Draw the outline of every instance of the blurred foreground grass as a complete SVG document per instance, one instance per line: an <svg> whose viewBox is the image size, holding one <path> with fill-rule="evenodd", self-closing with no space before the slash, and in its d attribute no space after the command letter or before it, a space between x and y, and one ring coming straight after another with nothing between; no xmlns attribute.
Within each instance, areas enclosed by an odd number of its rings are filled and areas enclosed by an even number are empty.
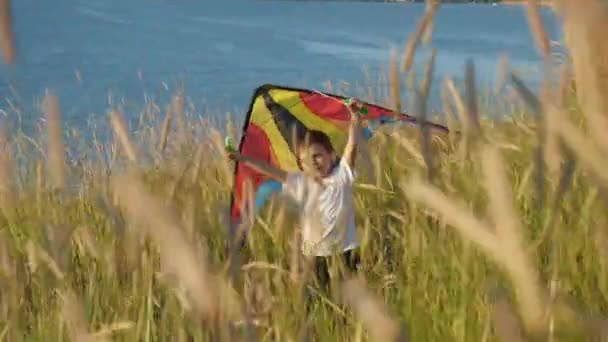
<svg viewBox="0 0 608 342"><path fill-rule="evenodd" d="M308 274L306 261L298 256L296 227L280 202L273 202L258 218L244 255L229 254L227 229L232 167L223 157L220 132L185 113L184 98L177 94L161 125L144 123L136 136L128 133L122 113L116 109L109 114L115 142L107 146L91 140L83 157L68 158L58 99L51 94L44 101L45 136L31 137L4 129L0 133L0 209L0 339L10 341L81 341L298 340L341 341L376 340L448 341L605 340L608 289L606 211L607 197L605 117L598 110L606 101L601 95L601 61L593 60L591 71L583 67L603 44L592 44L594 30L579 29L584 24L602 24L572 9L564 24L579 49L573 51L576 83L564 76L560 87L537 98L512 74L508 83L521 103L511 103L503 121L480 119L473 64L466 65L464 92L448 80L445 89L445 113L454 134L439 137L414 127L390 128L377 132L358 163L362 175L356 191L356 218L360 230L363 265L360 278L336 283L336 295L317 302L311 315L304 310L302 292ZM395 61L391 68L391 106L400 107L400 73L407 74L417 42L428 30L434 10L432 6L408 45L400 72ZM548 57L547 42L532 5L529 15L542 54ZM419 104L424 104L432 73L432 57L423 82L414 89ZM419 105L415 114L426 117L425 105ZM585 89L584 100L569 84Z"/></svg>

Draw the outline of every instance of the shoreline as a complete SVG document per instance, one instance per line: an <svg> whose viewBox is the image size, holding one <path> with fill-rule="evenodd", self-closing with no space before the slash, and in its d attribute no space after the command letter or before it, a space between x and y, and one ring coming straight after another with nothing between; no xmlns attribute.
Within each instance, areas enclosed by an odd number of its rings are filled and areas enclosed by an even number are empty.
<svg viewBox="0 0 608 342"><path fill-rule="evenodd" d="M518 5L524 6L528 3L526 1L508 0L504 1L502 1L493 3L493 4L504 5L511 5L509 6ZM551 1L539 1L538 4L539 6L553 8L555 4Z"/></svg>
<svg viewBox="0 0 608 342"><path fill-rule="evenodd" d="M352 2L381 3L400 4L425 4L427 1L413 0L415 1L401 0L386 0L382 1L372 0L286 0L284 1L301 2L345 2L343 3ZM441 5L446 4L452 5L455 4L468 5L472 4L477 5L519 5L524 6L528 3L524 0L506 0L504 1L487 2L465 1L439 1ZM553 7L555 2L551 1L541 1L537 2L539 6L544 7ZM266 0L269 1L278 1L276 0Z"/></svg>
<svg viewBox="0 0 608 342"><path fill-rule="evenodd" d="M415 1L399 0L386 0L382 1L368 0L262 0L260 1L304 2L331 2L354 3L373 3L396 4L425 4L427 1L413 0ZM496 6L500 5L511 6L526 6L527 2L524 0L505 0L507 1L486 2L464 1L439 1L441 5L483 5ZM539 7L552 8L556 7L553 1L539 1L538 3Z"/></svg>

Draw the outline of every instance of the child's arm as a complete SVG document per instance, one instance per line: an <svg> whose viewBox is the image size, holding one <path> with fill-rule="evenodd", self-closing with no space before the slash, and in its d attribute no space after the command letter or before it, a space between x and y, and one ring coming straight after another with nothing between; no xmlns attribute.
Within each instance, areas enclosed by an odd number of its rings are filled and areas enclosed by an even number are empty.
<svg viewBox="0 0 608 342"><path fill-rule="evenodd" d="M229 158L243 163L268 177L272 178L277 181L284 183L287 179L287 173L279 168L276 168L262 161L251 158L247 156L244 156L237 152L229 153Z"/></svg>
<svg viewBox="0 0 608 342"><path fill-rule="evenodd" d="M352 106L349 109L351 113L351 119L349 127L348 139L343 153L343 157L350 167L353 168L355 161L357 144L359 139L360 123L360 115L359 111L360 105L358 102L354 102Z"/></svg>

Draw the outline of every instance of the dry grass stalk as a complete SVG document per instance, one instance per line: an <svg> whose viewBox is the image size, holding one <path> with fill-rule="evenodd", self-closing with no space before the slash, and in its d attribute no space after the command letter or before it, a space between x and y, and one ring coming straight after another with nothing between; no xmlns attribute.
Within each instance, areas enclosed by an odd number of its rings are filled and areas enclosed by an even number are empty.
<svg viewBox="0 0 608 342"><path fill-rule="evenodd" d="M11 245L12 241L8 241L8 233L4 231L0 231L0 321L7 322L16 319L12 317L19 317L18 313L24 305L23 302L23 296L20 295L20 289L23 285L19 282L19 275L18 271L19 267L13 255L14 248ZM17 340L18 333L17 329L11 329L12 331L7 334L6 330L0 334L0 339L13 341Z"/></svg>
<svg viewBox="0 0 608 342"><path fill-rule="evenodd" d="M327 92L332 93L334 92L334 88L332 83L331 80L327 80L323 83L324 85L324 87Z"/></svg>
<svg viewBox="0 0 608 342"><path fill-rule="evenodd" d="M481 125L479 119L479 110L476 85L474 64L472 60L468 60L465 67L465 79L466 101L467 114L469 125L470 123L471 132L475 137L479 137L481 134Z"/></svg>
<svg viewBox="0 0 608 342"><path fill-rule="evenodd" d="M10 0L0 0L0 45L4 58L5 63L10 64L14 63L15 53L15 49L14 36L12 28L11 7Z"/></svg>
<svg viewBox="0 0 608 342"><path fill-rule="evenodd" d="M205 257L196 251L195 247L187 238L178 218L164 206L160 200L155 198L146 190L140 180L132 176L116 176L112 183L112 188L118 203L125 208L128 217L140 226L143 233L150 235L159 246L162 264L168 274L174 274L184 286L194 307L199 314L209 319L216 319L221 309L219 305L222 298L218 298L219 289L216 278L210 274Z"/></svg>
<svg viewBox="0 0 608 342"><path fill-rule="evenodd" d="M226 113L226 130L227 136L228 136L235 141L239 140L237 138L236 130L233 119L232 120L232 115L230 112Z"/></svg>
<svg viewBox="0 0 608 342"><path fill-rule="evenodd" d="M115 322L108 325L103 326L100 330L90 335L91 337L98 338L106 336L111 334L117 331L127 330L132 328L136 325L132 322L127 321L124 321L120 322Z"/></svg>
<svg viewBox="0 0 608 342"><path fill-rule="evenodd" d="M96 245L97 245L96 240L93 234L89 228L84 226L74 228L74 231L71 236L71 237L83 255L89 253L94 259L99 259L102 255Z"/></svg>
<svg viewBox="0 0 608 342"><path fill-rule="evenodd" d="M358 280L347 280L342 284L342 289L344 300L349 306L353 308L357 316L363 323L370 333L371 340L381 342L388 341L406 341L407 339L402 334L401 328L398 322L392 319L380 301L370 294Z"/></svg>
<svg viewBox="0 0 608 342"><path fill-rule="evenodd" d="M124 119L124 115L118 111L114 110L110 112L110 120L116 137L118 141L130 162L137 163L137 158L134 147L130 141L126 124Z"/></svg>
<svg viewBox="0 0 608 342"><path fill-rule="evenodd" d="M10 152L10 144L9 144L7 128L4 124L0 124L0 206L4 209L14 200L13 195L13 167Z"/></svg>
<svg viewBox="0 0 608 342"><path fill-rule="evenodd" d="M563 201L566 193L572 186L574 175L576 168L576 162L575 157L570 149L564 146L560 139L560 147L564 155L563 159L564 161L556 188L554 192L551 215L546 222L545 226L538 238L538 241L530 246L531 251L538 249L540 244L546 239L549 241L553 240L555 231L554 226L556 221L559 217L558 212L559 214L560 205ZM559 139L559 135L558 137L555 139Z"/></svg>
<svg viewBox="0 0 608 342"><path fill-rule="evenodd" d="M417 74L416 69L412 69L406 76L406 88L411 91L412 91L416 88ZM412 95L409 96L413 96L413 93Z"/></svg>
<svg viewBox="0 0 608 342"><path fill-rule="evenodd" d="M428 45L431 43L434 27L432 19L426 27L422 35L421 40L424 45ZM426 3L426 10L428 11L433 9L431 7L439 4L439 1L433 0L427 0Z"/></svg>
<svg viewBox="0 0 608 342"><path fill-rule="evenodd" d="M563 28L566 44L569 50L572 62L575 79L577 96L586 118L590 134L600 145L604 153L608 152L608 137L605 133L608 129L608 99L605 95L608 91L608 46L605 33L608 29L608 7L605 2L594 0L562 0L562 6Z"/></svg>
<svg viewBox="0 0 608 342"><path fill-rule="evenodd" d="M563 160L560 150L560 143L555 121L558 120L559 115L555 114L558 110L553 104L549 104L545 106L544 115L544 145L543 156L548 169L548 173L553 176L558 173Z"/></svg>
<svg viewBox="0 0 608 342"><path fill-rule="evenodd" d="M43 164L41 160L38 160L36 164L36 199L39 210L41 210L42 196L45 187L43 171Z"/></svg>
<svg viewBox="0 0 608 342"><path fill-rule="evenodd" d="M64 188L66 184L66 180L65 171L66 171L64 150L64 142L62 133L60 108L57 96L49 93L44 99L43 106L47 121L48 143L47 157L50 186L55 189L60 190Z"/></svg>
<svg viewBox="0 0 608 342"><path fill-rule="evenodd" d="M402 111L401 103L401 99L400 74L399 76L397 57L396 53L393 51L391 56L390 71L391 96L392 100L392 106L395 111L399 113Z"/></svg>
<svg viewBox="0 0 608 342"><path fill-rule="evenodd" d="M590 138L586 137L585 133L576 128L573 124L564 119L556 120L556 128L565 144L568 146L577 157L580 162L590 170L602 186L608 186L608 176L605 171L604 163L600 149Z"/></svg>
<svg viewBox="0 0 608 342"><path fill-rule="evenodd" d="M97 176L99 180L101 180L105 179L105 175L107 174L108 168L104 151L104 146L96 142L94 143L95 147L95 154L97 158Z"/></svg>
<svg viewBox="0 0 608 342"><path fill-rule="evenodd" d="M172 120L173 112L171 108L168 108L166 114L163 124L161 134L159 147L160 153L164 152L167 144L169 132Z"/></svg>
<svg viewBox="0 0 608 342"><path fill-rule="evenodd" d="M500 157L498 151L493 147L488 146L483 150L482 159L482 165L485 173L484 178L490 201L489 210L495 224L496 234L501 246L501 259L503 265L509 272L517 292L521 315L529 331L538 332L544 329L545 305L537 271L530 261L524 246L521 226L512 202L513 196L511 192L503 162Z"/></svg>
<svg viewBox="0 0 608 342"><path fill-rule="evenodd" d="M560 79L558 89L557 96L560 101L558 105L563 108L568 105L568 100L571 90L570 86L572 78L571 77L571 71L569 65L565 64L561 68Z"/></svg>
<svg viewBox="0 0 608 342"><path fill-rule="evenodd" d="M416 201L420 202L438 212L446 224L453 226L467 239L475 243L485 252L493 256L497 248L498 248L496 238L491 232L493 230L489 224L479 219L469 212L465 204L459 201L451 200L436 188L429 185L419 180L401 184L403 191Z"/></svg>
<svg viewBox="0 0 608 342"><path fill-rule="evenodd" d="M445 82L445 86L451 95L454 102L459 119L465 133L468 135L471 130L471 124L469 121L467 114L465 103L454 82L452 79L447 79Z"/></svg>
<svg viewBox="0 0 608 342"><path fill-rule="evenodd" d="M171 111L175 114L176 118L177 127L181 135L186 134L186 128L185 107L185 100L182 89L177 94L173 96L171 106Z"/></svg>
<svg viewBox="0 0 608 342"><path fill-rule="evenodd" d="M198 184L197 183L201 168L201 164L203 163L203 156L205 152L206 147L207 147L205 143L200 143L197 147L194 156L191 177L191 183L194 185Z"/></svg>
<svg viewBox="0 0 608 342"><path fill-rule="evenodd" d="M424 76L420 89L420 94L423 98L423 104L427 102L429 94L430 94L431 86L433 80L434 66L436 55L436 49L433 48L431 51L431 54L427 61L426 65L425 63ZM425 117L427 116L425 109Z"/></svg>
<svg viewBox="0 0 608 342"><path fill-rule="evenodd" d="M535 101L543 104L543 117L538 119L543 122L539 137L543 145L542 150L539 150L543 162L547 165L549 174L553 175L557 174L561 161L558 143L554 125L555 118L551 117L552 111L548 107L552 106L552 96L550 88L551 83L550 79L552 71L551 54L551 45L547 34L543 27L539 12L539 6L536 0L528 0L527 7L527 15L531 30L535 38L537 48L544 61L545 77L543 78L542 95L542 101Z"/></svg>
<svg viewBox="0 0 608 342"><path fill-rule="evenodd" d="M434 158L432 153L429 128L425 123L427 120L427 104L431 86L433 74L436 51L437 50L433 49L430 57L425 67L424 76L421 87L417 93L418 94L417 103L417 116L420 121L419 125L421 134L421 144L423 156L427 167L429 181L435 178L435 165Z"/></svg>
<svg viewBox="0 0 608 342"><path fill-rule="evenodd" d="M530 27L535 39L536 44L539 51L543 59L547 60L551 57L551 53L550 44L548 36L543 27L541 18L540 18L538 0L527 0L527 15Z"/></svg>
<svg viewBox="0 0 608 342"><path fill-rule="evenodd" d="M449 96L448 90L445 86L445 83L443 83L440 89L440 98L441 96L442 109L446 119L446 124L450 132L449 139L450 143L454 144L455 140L455 136L454 132L458 132L458 127L456 123L455 117Z"/></svg>
<svg viewBox="0 0 608 342"><path fill-rule="evenodd" d="M517 75L512 72L511 77L516 94L535 116L535 120L537 124L537 138L540 144L535 150L535 182L538 199L538 207L543 207L545 200L545 180L547 171L545 166L548 166L548 172L551 177L557 174L561 160L556 129L555 125L558 119L555 106L550 98L548 86L548 81L545 77L543 90L544 94L543 101L539 100Z"/></svg>
<svg viewBox="0 0 608 342"><path fill-rule="evenodd" d="M71 341L78 342L95 342L110 341L101 335L91 335L88 331L88 323L86 317L86 313L81 303L73 292L68 290L61 294L62 304L62 317L67 326Z"/></svg>
<svg viewBox="0 0 608 342"><path fill-rule="evenodd" d="M409 39L404 52L402 61L401 70L403 73L407 73L410 69L414 61L415 51L417 47L419 42L427 29L428 26L432 25L432 21L435 14L439 6L439 2L430 2L424 15L418 23L413 35Z"/></svg>
<svg viewBox="0 0 608 342"><path fill-rule="evenodd" d="M494 295L494 299L492 307L492 313L496 334L501 342L524 342L524 336L519 319L511 305L506 298L505 294L501 292Z"/></svg>
<svg viewBox="0 0 608 342"><path fill-rule="evenodd" d="M503 90L506 83L508 72L509 58L505 55L501 55L497 67L496 86L494 90L496 95L499 95Z"/></svg>
<svg viewBox="0 0 608 342"><path fill-rule="evenodd" d="M465 237L474 242L501 266L507 271L515 288L519 304L519 310L527 331L534 334L542 333L545 328L545 305L536 269L532 265L524 249L518 220L511 203L511 195L502 162L495 147L486 147L483 151L483 162L487 191L490 197L490 210L496 229L496 234L492 233L489 225L476 218L461 204L449 199L438 190L419 181L412 181L405 188L415 201L421 202L439 213L446 223L452 225Z"/></svg>
<svg viewBox="0 0 608 342"><path fill-rule="evenodd" d="M10 254L9 244L7 242L7 233L3 232L0 232L0 279L4 277L3 283L7 285L12 285L14 280L16 279L16 270L14 261ZM0 288L2 288L1 284Z"/></svg>
<svg viewBox="0 0 608 342"><path fill-rule="evenodd" d="M30 240L26 244L26 251L28 258L28 262L31 269L32 273L34 273L39 265L41 263L45 264L57 280L62 280L66 277L60 267L54 259L43 249Z"/></svg>
<svg viewBox="0 0 608 342"><path fill-rule="evenodd" d="M527 107L537 116L540 116L542 112L542 104L538 99L519 77L515 73L511 73L511 81L513 82L516 93Z"/></svg>
<svg viewBox="0 0 608 342"><path fill-rule="evenodd" d="M303 279L302 279L304 275L307 275L306 265L300 265L304 262L300 249L302 238L299 230L294 230L291 241L291 245L290 270L290 280L295 284L302 284L304 287Z"/></svg>

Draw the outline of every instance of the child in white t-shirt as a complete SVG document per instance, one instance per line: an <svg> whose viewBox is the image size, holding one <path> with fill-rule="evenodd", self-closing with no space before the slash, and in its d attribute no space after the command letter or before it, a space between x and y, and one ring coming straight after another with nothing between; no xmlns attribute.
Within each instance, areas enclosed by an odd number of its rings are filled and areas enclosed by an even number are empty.
<svg viewBox="0 0 608 342"><path fill-rule="evenodd" d="M348 139L341 158L337 156L327 135L319 131L309 131L304 139L297 143L296 156L302 172L288 173L265 163L236 153L231 153L230 158L246 164L269 177L281 182L283 186L283 192L296 202L300 211L300 221L302 232L302 253L307 256L314 256L316 277L322 287L327 288L329 284L328 261L330 257L340 256L349 270L355 273L360 259L357 250L359 243L354 220L353 197L353 186L355 175L353 170L360 124L360 104L355 100L351 106L351 120Z"/></svg>

